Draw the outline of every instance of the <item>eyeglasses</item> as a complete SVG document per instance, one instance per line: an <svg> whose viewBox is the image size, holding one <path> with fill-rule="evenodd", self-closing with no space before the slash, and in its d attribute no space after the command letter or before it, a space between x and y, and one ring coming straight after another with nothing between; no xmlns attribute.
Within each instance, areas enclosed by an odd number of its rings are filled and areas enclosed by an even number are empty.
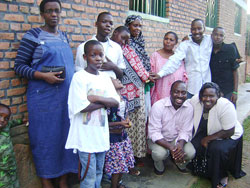
<svg viewBox="0 0 250 188"><path fill-rule="evenodd" d="M53 14L55 11L56 14L60 14L61 12L61 10L59 9L48 9L43 11L45 12L43 13L49 14Z"/></svg>

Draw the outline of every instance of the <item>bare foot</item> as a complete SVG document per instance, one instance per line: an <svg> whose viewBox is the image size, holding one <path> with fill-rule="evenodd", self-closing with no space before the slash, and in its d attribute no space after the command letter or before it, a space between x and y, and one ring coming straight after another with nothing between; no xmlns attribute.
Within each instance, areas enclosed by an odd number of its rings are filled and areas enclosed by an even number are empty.
<svg viewBox="0 0 250 188"><path fill-rule="evenodd" d="M69 188L67 182L67 174L66 174L62 176L61 175L59 182L59 187L62 188Z"/></svg>

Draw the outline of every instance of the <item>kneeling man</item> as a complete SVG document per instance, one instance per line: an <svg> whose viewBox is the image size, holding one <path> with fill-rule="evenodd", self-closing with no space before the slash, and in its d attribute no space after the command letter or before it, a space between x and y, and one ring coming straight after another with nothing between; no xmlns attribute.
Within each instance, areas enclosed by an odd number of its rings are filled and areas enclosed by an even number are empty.
<svg viewBox="0 0 250 188"><path fill-rule="evenodd" d="M180 171L185 172L186 170L186 165L195 155L195 150L193 146L189 141L191 139L193 126L193 109L190 103L187 100L186 102L187 94L186 84L179 80L172 84L170 92L170 97L167 97L156 102L153 106L150 113L148 130L149 136L148 144L150 149L152 150L152 156L154 163L155 173L159 175L163 174L165 169L164 162L163 162L171 153L171 156Z"/></svg>

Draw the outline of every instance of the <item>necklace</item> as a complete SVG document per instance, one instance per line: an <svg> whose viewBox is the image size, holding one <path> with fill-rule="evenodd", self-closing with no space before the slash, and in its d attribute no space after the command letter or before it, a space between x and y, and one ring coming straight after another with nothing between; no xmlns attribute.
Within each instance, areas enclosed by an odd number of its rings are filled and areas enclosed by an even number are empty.
<svg viewBox="0 0 250 188"><path fill-rule="evenodd" d="M204 112L203 115L203 117L206 121L208 118L208 112Z"/></svg>

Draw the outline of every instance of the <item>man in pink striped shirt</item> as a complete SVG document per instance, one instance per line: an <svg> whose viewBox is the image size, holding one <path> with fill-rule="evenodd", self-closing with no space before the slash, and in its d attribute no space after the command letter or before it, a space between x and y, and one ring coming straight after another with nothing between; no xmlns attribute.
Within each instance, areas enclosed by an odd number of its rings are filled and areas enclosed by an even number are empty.
<svg viewBox="0 0 250 188"><path fill-rule="evenodd" d="M182 81L178 80L172 84L170 92L170 97L167 97L156 102L153 106L150 113L149 121L148 134L149 132L148 139L149 137L148 143L149 147L152 151L152 157L154 161L154 169L156 174L160 175L164 173L165 169L164 161L170 154L176 165L181 172L186 172L186 165L195 155L195 150L193 146L189 141L190 141L192 135L193 123L193 109L190 103L186 101L187 95L187 91L186 84Z"/></svg>

